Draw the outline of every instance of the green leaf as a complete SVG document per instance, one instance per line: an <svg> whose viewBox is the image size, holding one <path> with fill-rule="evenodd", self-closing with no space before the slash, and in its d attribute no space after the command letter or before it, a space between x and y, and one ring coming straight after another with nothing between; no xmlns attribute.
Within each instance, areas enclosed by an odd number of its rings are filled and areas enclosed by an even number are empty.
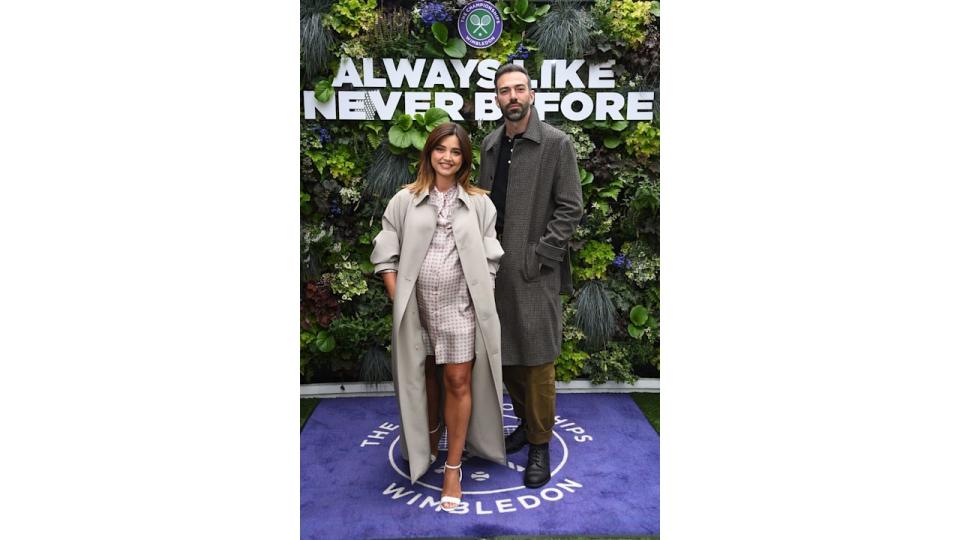
<svg viewBox="0 0 960 540"><path fill-rule="evenodd" d="M608 198L612 200L616 200L619 194L621 187L610 187L598 193L600 196Z"/></svg>
<svg viewBox="0 0 960 540"><path fill-rule="evenodd" d="M642 330L638 327L633 324L628 324L628 333L632 338L637 339L642 335Z"/></svg>
<svg viewBox="0 0 960 540"><path fill-rule="evenodd" d="M448 29L443 23L439 22L434 22L431 27L432 32L437 41L442 44L446 45L448 41Z"/></svg>
<svg viewBox="0 0 960 540"><path fill-rule="evenodd" d="M614 149L618 147L623 143L619 136L613 135L608 135L604 137L603 143L606 148L610 149Z"/></svg>
<svg viewBox="0 0 960 540"><path fill-rule="evenodd" d="M660 17L660 2L658 1L654 1L651 7L650 12L657 17Z"/></svg>
<svg viewBox="0 0 960 540"><path fill-rule="evenodd" d="M374 132L379 135L383 129L383 125L379 122L373 123L375 122L363 122L362 124L363 128Z"/></svg>
<svg viewBox="0 0 960 540"><path fill-rule="evenodd" d="M454 38L444 46L444 52L452 58L463 58L467 52L467 48L465 42L459 38Z"/></svg>
<svg viewBox="0 0 960 540"><path fill-rule="evenodd" d="M610 127L615 131L620 132L627 128L630 123L626 120L619 120L613 122Z"/></svg>
<svg viewBox="0 0 960 540"><path fill-rule="evenodd" d="M505 8L501 10L504 15L508 15L512 13L513 13L513 8L509 7L511 6L506 6Z"/></svg>
<svg viewBox="0 0 960 540"><path fill-rule="evenodd" d="M526 15L528 16L520 16L519 19L525 21L523 22L532 23L536 22L536 17L531 15Z"/></svg>
<svg viewBox="0 0 960 540"><path fill-rule="evenodd" d="M646 324L649 327L655 330L657 329L659 325L658 320L654 317L651 316L647 321Z"/></svg>
<svg viewBox="0 0 960 540"><path fill-rule="evenodd" d="M407 148L413 144L413 134L416 131L410 130L404 130L400 125L395 125L388 131L388 139L390 144L395 147L401 149Z"/></svg>
<svg viewBox="0 0 960 540"><path fill-rule="evenodd" d="M317 336L316 340L318 344L318 348L321 352L326 353L332 351L336 345L336 341L334 337L330 335L325 331L320 331Z"/></svg>
<svg viewBox="0 0 960 540"><path fill-rule="evenodd" d="M422 113L417 113L413 118L415 123L419 126L421 127L425 127L426 125L424 117Z"/></svg>
<svg viewBox="0 0 960 540"><path fill-rule="evenodd" d="M446 111L440 108L435 107L426 111L424 118L425 122L425 126L427 130L431 131L441 124L449 121L449 117Z"/></svg>
<svg viewBox="0 0 960 540"><path fill-rule="evenodd" d="M375 265L368 260L364 260L360 262L360 267L361 271L365 274L372 274L375 269Z"/></svg>
<svg viewBox="0 0 960 540"><path fill-rule="evenodd" d="M528 0L517 0L514 4L515 9L518 15L525 15L529 7L529 3Z"/></svg>
<svg viewBox="0 0 960 540"><path fill-rule="evenodd" d="M642 326L648 320L649 316L648 312L645 307L638 305L632 308L630 312L630 319L633 324L638 326Z"/></svg>
<svg viewBox="0 0 960 540"><path fill-rule="evenodd" d="M592 183L594 179L594 174L586 170L587 169L580 168L580 175L581 185L584 186L588 185Z"/></svg>
<svg viewBox="0 0 960 540"><path fill-rule="evenodd" d="M427 133L420 131L411 131L412 141L413 146L419 150L422 150L424 146L427 139Z"/></svg>
<svg viewBox="0 0 960 540"><path fill-rule="evenodd" d="M413 117L407 114L402 114L396 121L395 125L400 127L402 130L407 131L412 127L413 123Z"/></svg>
<svg viewBox="0 0 960 540"><path fill-rule="evenodd" d="M334 93L331 81L327 80L321 80L314 86L315 98L320 102L326 102L330 100Z"/></svg>
<svg viewBox="0 0 960 540"><path fill-rule="evenodd" d="M543 15L548 12L551 8L552 6L548 4L542 6L536 10L534 14L538 17Z"/></svg>
<svg viewBox="0 0 960 540"><path fill-rule="evenodd" d="M430 57L441 58L445 55L438 49L437 49L433 42L428 42L424 48Z"/></svg>

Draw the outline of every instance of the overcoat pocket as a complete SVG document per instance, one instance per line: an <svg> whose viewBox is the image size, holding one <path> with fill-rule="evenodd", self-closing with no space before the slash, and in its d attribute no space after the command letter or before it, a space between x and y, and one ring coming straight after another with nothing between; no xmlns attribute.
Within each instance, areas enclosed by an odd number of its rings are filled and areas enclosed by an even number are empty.
<svg viewBox="0 0 960 540"><path fill-rule="evenodd" d="M541 278L539 258L536 252L537 243L533 242L534 243L528 243L524 252L523 276L525 280L531 282L537 281Z"/></svg>

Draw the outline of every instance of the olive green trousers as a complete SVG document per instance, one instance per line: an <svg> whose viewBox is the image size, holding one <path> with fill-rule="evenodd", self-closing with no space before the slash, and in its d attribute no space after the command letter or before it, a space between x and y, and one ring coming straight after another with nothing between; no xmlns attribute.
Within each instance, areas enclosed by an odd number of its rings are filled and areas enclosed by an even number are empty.
<svg viewBox="0 0 960 540"><path fill-rule="evenodd" d="M537 366L503 366L503 380L512 401L515 415L526 423L527 441L532 444L544 444L550 441L555 420L556 402L555 370L553 361Z"/></svg>

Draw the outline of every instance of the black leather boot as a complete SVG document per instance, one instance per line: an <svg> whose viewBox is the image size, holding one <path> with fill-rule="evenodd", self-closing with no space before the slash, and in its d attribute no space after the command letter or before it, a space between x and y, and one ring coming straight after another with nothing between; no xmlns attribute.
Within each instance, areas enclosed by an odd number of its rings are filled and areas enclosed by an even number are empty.
<svg viewBox="0 0 960 540"><path fill-rule="evenodd" d="M509 435L505 439L505 448L507 454L512 454L522 449L527 443L525 423L521 421L521 424Z"/></svg>
<svg viewBox="0 0 960 540"><path fill-rule="evenodd" d="M528 488L537 488L547 483L551 477L549 458L549 442L541 445L537 445L531 444L529 449L527 466L524 472L524 485Z"/></svg>

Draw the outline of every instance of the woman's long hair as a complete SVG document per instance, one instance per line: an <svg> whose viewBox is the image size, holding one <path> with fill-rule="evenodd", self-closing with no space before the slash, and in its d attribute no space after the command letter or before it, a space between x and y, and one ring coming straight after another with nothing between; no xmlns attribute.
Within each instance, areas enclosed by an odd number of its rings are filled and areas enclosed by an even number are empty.
<svg viewBox="0 0 960 540"><path fill-rule="evenodd" d="M414 182L405 186L411 193L418 194L425 190L429 191L435 183L435 172L432 166L431 157L433 151L443 139L454 134L458 138L462 158L461 165L455 176L455 181L465 193L472 195L484 194L488 192L470 183L470 176L473 158L472 147L468 133L463 127L456 123L448 122L437 126L429 135L421 152L419 168Z"/></svg>

